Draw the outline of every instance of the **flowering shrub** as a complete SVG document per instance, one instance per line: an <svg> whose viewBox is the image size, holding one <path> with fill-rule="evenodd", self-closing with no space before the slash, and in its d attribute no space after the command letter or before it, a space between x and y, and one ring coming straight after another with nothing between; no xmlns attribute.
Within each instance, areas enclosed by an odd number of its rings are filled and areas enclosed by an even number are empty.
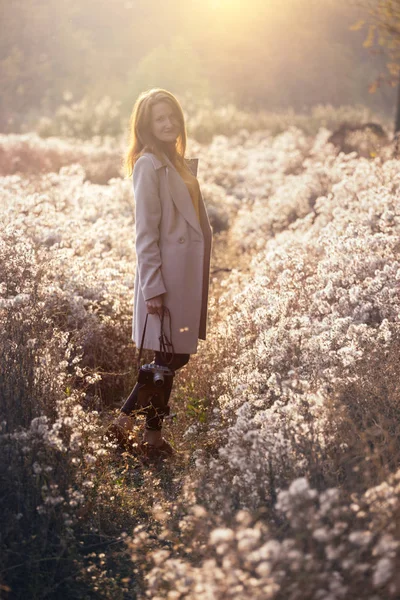
<svg viewBox="0 0 400 600"><path fill-rule="evenodd" d="M169 529L161 534L152 554L154 563L144 579L150 597L204 597L339 598L350 597L387 598L399 595L400 583L396 575L398 536L394 515L378 502L375 490L392 489L390 501L397 512L397 467L400 459L397 367L400 350L399 322L400 302L398 247L400 216L397 209L398 161L358 159L355 155L335 155L331 146L323 147L322 132L315 142L325 160L317 160L314 149L308 145L302 171L289 183L272 187L273 193L243 206L229 232L229 248L239 241L250 260L224 280L224 289L211 313L218 316L206 345L222 347L214 389L218 400L203 435L213 442L216 451L200 447L196 453L196 476L190 476L192 492L185 504L203 507L200 522L191 513L183 517L185 502L178 513L180 520L167 519ZM238 532L233 518L236 512L245 509L252 515L262 514L261 522ZM148 541L148 533L138 530L131 543L134 560L139 560L137 548ZM165 544L168 539L182 539L181 546L172 552ZM268 178L261 160L255 176ZM285 217L288 204L296 212L293 218ZM214 518L218 529L206 540ZM316 517L318 498L324 510ZM376 512L386 515L377 526ZM270 525L279 525L273 538ZM330 516L329 528L321 514ZM330 505L330 497L341 506ZM200 530L198 542L192 534Z"/></svg>
<svg viewBox="0 0 400 600"><path fill-rule="evenodd" d="M104 494L102 479L109 468L111 444L105 443L102 437L104 426L97 411L84 410L88 390L101 378L92 368L88 371L81 353L84 343L79 331L73 332L73 320L63 331L58 306L51 298L50 281L54 275L48 247L34 244L27 234L4 223L0 244L1 286L0 309L0 486L5 492L0 519L0 565L2 590L11 592L13 597L42 598L45 593L48 597L78 597L106 586L97 596L103 598L122 598L125 587L121 576L113 576L103 567L108 561L88 551L88 547L104 548L108 546L93 518L100 514L96 504ZM115 517L115 507L102 501L100 513L106 515L111 508ZM112 531L112 542L122 544L121 532ZM98 328L102 324L92 318L92 328ZM107 485L107 495L113 486ZM103 329L103 340L107 332Z"/></svg>
<svg viewBox="0 0 400 600"><path fill-rule="evenodd" d="M369 370L385 357L386 367L374 370L376 397L367 399L353 426L359 435L372 426L376 411L372 405L379 397L379 410L388 419L396 399L395 388L389 393L385 383L387 371L394 372L399 350L398 322L400 311L399 263L396 257L400 222L393 191L398 185L397 161L369 161L340 154L336 159L327 158L324 179L331 192L318 197L308 215L301 213L293 224L284 220L281 233L271 237L271 227L264 229L255 207L258 239L255 244L247 232L239 229L253 222L253 211L241 211L230 232L246 249L255 247L247 276L234 272L226 282L226 291L219 300L225 308L225 334L230 342L234 339L235 352L230 354L219 377L225 393L219 398L219 416L226 440L220 449L218 458L201 464L202 474L210 480L208 501L229 510L237 506L256 508L263 501L273 499L276 489L288 484L293 477L304 475L334 484L339 483L329 476L343 451L343 459L367 450L348 434L348 409L355 415L350 399L345 400L351 386L365 387L369 380ZM288 198L287 186L278 186L272 200L272 206L279 206L282 216L288 203L297 207L303 203L303 195ZM310 158L306 160L304 172L296 179L307 181L308 169L316 168ZM270 198L262 200L267 221L273 218L269 210ZM304 197L314 192L310 182L304 189ZM397 458L400 454L399 444L393 443L391 447ZM203 482L201 487L203 494L209 487ZM333 181L329 181L329 172L333 172ZM338 438L344 445L338 448Z"/></svg>
<svg viewBox="0 0 400 600"><path fill-rule="evenodd" d="M295 113L293 109L288 109L284 111L271 111L261 110L252 112L237 108L232 104L218 106L210 99L195 100L183 97L181 101L187 116L187 127L190 136L202 143L211 143L214 136L220 135L230 137L245 131L252 133L267 129L273 136L281 134L291 127L297 127L309 135L316 135L321 127L326 127L332 131L344 122L355 124L371 121L381 120L374 116L369 109L360 105L335 107L328 105L317 105L311 108L308 114ZM387 130L391 130L391 124L386 123Z"/></svg>
<svg viewBox="0 0 400 600"><path fill-rule="evenodd" d="M52 117L43 117L39 118L35 128L39 135L43 137L70 137L82 139L86 139L98 136L117 136L121 133L123 126L123 120L120 109L120 101L115 101L111 98L106 96L99 100L92 100L88 97L84 97L79 101L75 102L71 99L69 103L60 106Z"/></svg>
<svg viewBox="0 0 400 600"><path fill-rule="evenodd" d="M64 166L79 163L84 169L84 178L94 183L105 184L112 178L119 178L122 173L122 154L119 147L112 138L101 139L94 138L89 142L81 142L77 144L75 140L51 137L45 140L39 137L37 133L30 132L22 135L12 134L8 135L0 134L0 175L29 174L47 173L52 171L57 172Z"/></svg>
<svg viewBox="0 0 400 600"><path fill-rule="evenodd" d="M369 108L361 105L335 107L331 105L316 105L310 108L308 114L295 113L291 108L282 111L266 110L251 111L237 107L233 103L218 105L209 98L194 98L186 95L179 98L186 117L187 129L190 138L202 144L210 144L215 136L231 137L245 132L250 134L265 130L274 137L293 127L298 128L306 134L316 136L321 127L334 131L345 122L354 125L370 122L383 122L387 131L392 131L392 121L382 116L374 115ZM105 140L110 136L117 138L127 131L128 123L128 116L124 114L121 108L121 102L106 96L100 99L92 99L86 96L77 101L72 98L58 108L52 116L31 117L21 126L21 132L34 130L40 136L46 138L60 137L87 140L94 138ZM375 140L365 135L355 135L354 144L364 148L368 157L371 146L375 150Z"/></svg>
<svg viewBox="0 0 400 600"><path fill-rule="evenodd" d="M337 600L343 598L397 598L399 591L399 577L394 573L399 544L396 522L399 515L399 488L400 472L398 471L384 484L369 489L362 495L353 494L351 498L344 498L338 488L329 488L321 492L311 487L305 477L294 479L288 489L280 491L274 509L274 517L267 524L263 515L244 510L237 511L231 518L229 524L222 523L202 506L194 504L180 519L173 531L165 524L165 515L158 507L154 512L162 527L160 535L161 540L177 539L173 551L165 545L163 549L155 548L154 538L139 525L128 542L133 559L142 566L147 552L152 557L152 567L145 576L147 597L179 600L184 598L209 599L243 598L299 600L305 598Z"/></svg>
<svg viewBox="0 0 400 600"><path fill-rule="evenodd" d="M35 312L34 327L41 329L48 320L49 340L54 326L73 343L77 354L83 355L78 369L74 371L76 384L90 384L103 403L115 398L123 379L117 374L130 366L133 356L133 348L128 348L131 322L130 312L132 299L128 293L133 287L134 236L129 236L132 228L133 209L128 200L129 181L116 180L115 187L96 186L96 203L92 204L84 199L86 193L82 189L95 193L90 184L83 184L84 171L75 167L66 167L57 175L49 174L42 179L40 194L34 192L30 183L21 184L17 176L3 178L3 188L6 201L3 214L3 280L2 301L5 307L14 304L27 304ZM127 204L113 205L113 197L119 187L121 200L124 196ZM31 269L42 274L35 285ZM101 379L100 371L106 373L100 386L96 385L96 378ZM17 324L16 335L20 336L26 331ZM125 230L126 246L121 244L121 234ZM119 328L114 327L111 318L119 319ZM40 333L34 332L30 337L40 340ZM114 222L114 230L110 229L109 222Z"/></svg>
<svg viewBox="0 0 400 600"><path fill-rule="evenodd" d="M362 598L385 600L400 595L398 572L399 422L397 372L400 352L399 163L385 149L373 160L339 152L327 141L331 131L321 127L315 137L293 125L274 137L267 129L232 131L231 137L216 134L209 146L189 139L188 155L199 157L199 180L215 231L208 336L176 381L172 398L179 422L165 425L181 455L161 469L140 467L134 456L119 455L103 434L113 406L120 405L133 384L135 350L130 342L134 275L134 208L131 182L114 176L101 186L89 181L80 157L81 143L68 142L71 157L45 158L57 139L43 143L28 136L35 149L23 170L14 169L12 156L19 139L2 140L9 165L0 181L3 202L0 208L0 346L0 482L9 492L1 518L0 586L17 597L163 598L271 598L279 600ZM92 160L95 172L107 143Z"/></svg>

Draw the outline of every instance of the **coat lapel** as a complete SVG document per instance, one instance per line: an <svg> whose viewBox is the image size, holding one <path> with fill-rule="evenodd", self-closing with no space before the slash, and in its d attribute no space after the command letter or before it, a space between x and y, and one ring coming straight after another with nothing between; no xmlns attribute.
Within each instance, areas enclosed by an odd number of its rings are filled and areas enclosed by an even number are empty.
<svg viewBox="0 0 400 600"><path fill-rule="evenodd" d="M200 233L203 233L202 229L197 217L189 191L184 181L175 167L164 153L162 163L153 153L148 153L152 160L155 169L165 166L168 185L172 198L178 210L193 228ZM195 175L197 174L198 159L185 159L192 173ZM200 203L204 202L201 196Z"/></svg>

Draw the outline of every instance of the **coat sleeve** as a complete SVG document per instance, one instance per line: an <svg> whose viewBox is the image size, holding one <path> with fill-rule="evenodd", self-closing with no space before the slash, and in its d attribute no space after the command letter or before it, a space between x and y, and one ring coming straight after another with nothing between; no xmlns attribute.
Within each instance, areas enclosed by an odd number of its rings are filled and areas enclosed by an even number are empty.
<svg viewBox="0 0 400 600"><path fill-rule="evenodd" d="M139 271L139 281L145 301L166 292L161 270L161 256L159 246L159 226L161 218L161 203L158 188L158 179L157 174L149 158L142 155L135 163L133 173L133 182L135 205L135 214L137 267Z"/></svg>

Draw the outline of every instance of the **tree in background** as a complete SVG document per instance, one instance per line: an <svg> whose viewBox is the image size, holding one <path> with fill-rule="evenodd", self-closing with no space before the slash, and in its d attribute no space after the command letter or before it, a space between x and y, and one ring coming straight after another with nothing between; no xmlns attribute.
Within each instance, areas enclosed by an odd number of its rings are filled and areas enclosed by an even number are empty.
<svg viewBox="0 0 400 600"><path fill-rule="evenodd" d="M132 101L141 91L154 87L159 87L167 89L173 89L175 94L182 96L189 90L194 95L207 99L211 94L210 84L205 74L205 70L198 55L184 37L178 35L173 37L166 43L160 44L138 60L126 74L126 81L130 83L121 93L122 110L127 113L132 107Z"/></svg>
<svg viewBox="0 0 400 600"><path fill-rule="evenodd" d="M362 29L365 25L367 28L367 36L364 41L363 46L371 50L374 54L378 53L386 55L387 59L386 65L387 69L385 73L380 73L377 77L370 85L369 89L370 93L374 93L377 89L386 84L392 87L398 86L397 105L395 123L395 133L400 131L400 0L362 0L359 4L367 9L368 17L360 20L349 28L354 31Z"/></svg>
<svg viewBox="0 0 400 600"><path fill-rule="evenodd" d="M371 80L371 71L383 69L381 55L366 61L364 51L347 26L365 14L350 3L336 0L286 0L280 3L255 0L167 0L160 11L160 0L72 0L62 3L57 0L1 0L2 34L0 38L0 132L28 131L40 119L54 120L58 110L70 101L86 114L106 96L110 99L109 107L118 101L123 117L128 116L139 92L149 87L165 87L180 96L187 93L199 100L212 100L223 106L232 101L240 109L275 111L292 109L301 113L321 103L335 107L365 103L365 88ZM386 114L391 113L394 102L394 89L388 86L366 100L370 108Z"/></svg>

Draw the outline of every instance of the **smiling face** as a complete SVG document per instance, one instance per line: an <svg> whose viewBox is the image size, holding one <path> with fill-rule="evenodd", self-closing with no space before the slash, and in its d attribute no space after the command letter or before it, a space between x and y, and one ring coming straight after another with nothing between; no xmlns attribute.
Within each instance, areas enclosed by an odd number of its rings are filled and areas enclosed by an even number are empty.
<svg viewBox="0 0 400 600"><path fill-rule="evenodd" d="M168 102L160 101L152 106L151 129L152 133L159 141L166 142L175 142L180 132L179 119L173 108Z"/></svg>

